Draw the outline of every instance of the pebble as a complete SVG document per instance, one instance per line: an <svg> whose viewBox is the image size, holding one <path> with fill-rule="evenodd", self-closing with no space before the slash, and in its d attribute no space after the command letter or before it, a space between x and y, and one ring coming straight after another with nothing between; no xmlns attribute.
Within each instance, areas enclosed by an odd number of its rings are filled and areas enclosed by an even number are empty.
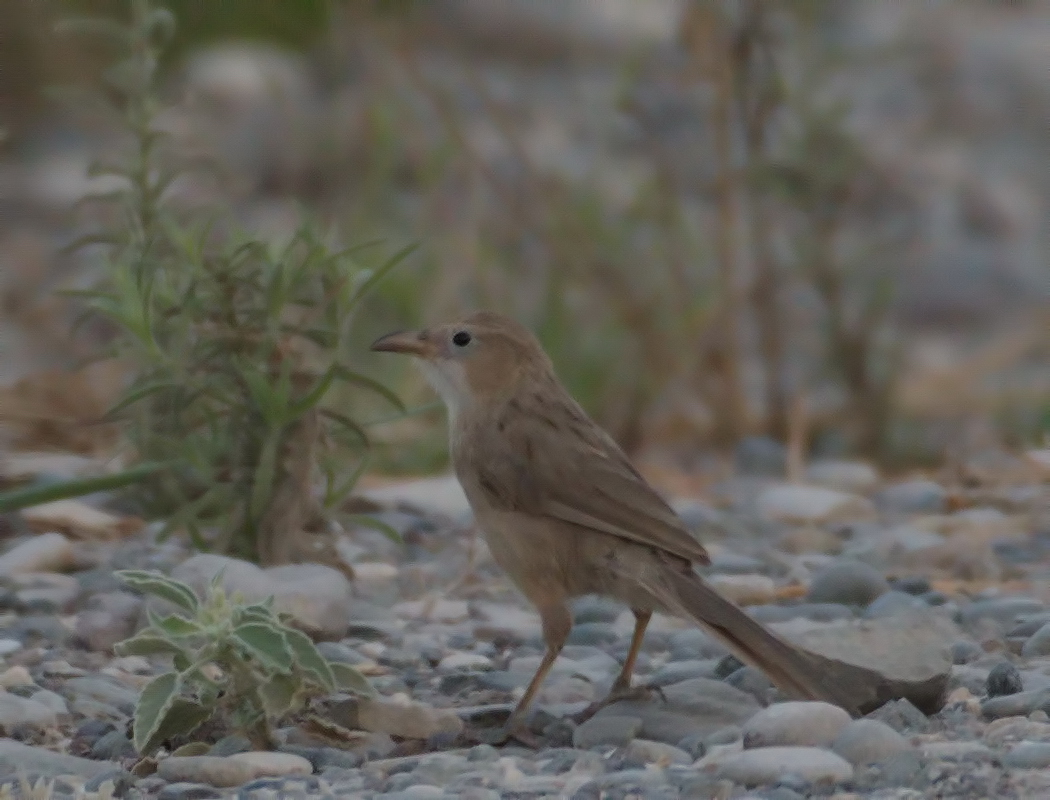
<svg viewBox="0 0 1050 800"><path fill-rule="evenodd" d="M885 723L874 719L859 719L851 721L842 728L832 745L832 750L857 767L872 763L884 761L897 754L909 749L909 744L903 736Z"/></svg>
<svg viewBox="0 0 1050 800"><path fill-rule="evenodd" d="M879 473L875 468L865 462L827 459L819 459L811 462L806 471L806 479L812 484L839 491L865 494L875 488L879 480Z"/></svg>
<svg viewBox="0 0 1050 800"><path fill-rule="evenodd" d="M851 719L848 713L840 707L824 702L791 701L772 705L757 713L743 725L743 744L746 749L779 746L814 746L818 747L830 745Z"/></svg>
<svg viewBox="0 0 1050 800"><path fill-rule="evenodd" d="M492 659L478 653L458 652L444 657L438 664L438 671L451 672L465 670L489 670L493 667Z"/></svg>
<svg viewBox="0 0 1050 800"><path fill-rule="evenodd" d="M57 719L56 712L49 706L31 699L23 698L7 692L0 692L0 728L8 732L18 727L25 726L41 729L52 728L57 725Z"/></svg>
<svg viewBox="0 0 1050 800"><path fill-rule="evenodd" d="M887 486L875 495L875 502L879 509L885 513L895 515L939 514L945 512L947 507L947 491L936 482L925 480L912 480Z"/></svg>
<svg viewBox="0 0 1050 800"><path fill-rule="evenodd" d="M867 606L882 595L890 591L890 586L882 574L871 566L862 562L843 559L834 562L817 573L812 580L807 599L815 603L841 603L846 605Z"/></svg>
<svg viewBox="0 0 1050 800"><path fill-rule="evenodd" d="M227 759L247 766L253 770L253 778L298 775L310 775L313 771L313 767L309 760L301 756L289 753L252 751L236 753L227 757Z"/></svg>
<svg viewBox="0 0 1050 800"><path fill-rule="evenodd" d="M21 641L14 639L0 639L0 657L7 656L20 650L24 647Z"/></svg>
<svg viewBox="0 0 1050 800"><path fill-rule="evenodd" d="M760 515L767 520L791 524L823 524L870 519L874 516L874 507L870 501L861 496L816 486L794 485L781 485L764 490L757 498L756 503Z"/></svg>
<svg viewBox="0 0 1050 800"><path fill-rule="evenodd" d="M1042 769L1050 767L1050 742L1042 741L1022 741L1008 752L1003 758L1004 766L1020 769Z"/></svg>
<svg viewBox="0 0 1050 800"><path fill-rule="evenodd" d="M1045 607L1043 603L1035 598L1019 596L1007 596L974 601L961 610L961 620L964 625L973 625L981 620L988 619L995 621L1004 628L1014 625L1019 617L1044 611Z"/></svg>
<svg viewBox="0 0 1050 800"><path fill-rule="evenodd" d="M93 651L110 652L115 644L133 635L136 629L143 600L127 592L113 592L94 595L89 599L84 609L77 614L74 629L77 638Z"/></svg>
<svg viewBox="0 0 1050 800"><path fill-rule="evenodd" d="M457 734L462 730L463 722L455 711L434 708L426 704L404 698L395 699L383 697L374 699L364 698L353 698L340 704L341 725L352 730L357 729L387 734L403 738L425 740L439 734Z"/></svg>
<svg viewBox="0 0 1050 800"><path fill-rule="evenodd" d="M994 666L988 674L986 682L987 696L996 697L1015 695L1023 691L1024 687L1021 675L1017 667L1009 662L1000 662Z"/></svg>
<svg viewBox="0 0 1050 800"><path fill-rule="evenodd" d="M105 772L120 769L120 765L111 761L99 761L55 752L46 748L29 746L10 739L0 739L0 774L9 775L22 771L26 774L41 776L46 778L70 775L88 779Z"/></svg>
<svg viewBox="0 0 1050 800"><path fill-rule="evenodd" d="M687 752L675 746L662 742L658 742L641 739L632 739L624 749L624 755L628 760L645 764L656 764L663 766L670 764L688 765L693 763L693 757Z"/></svg>
<svg viewBox="0 0 1050 800"><path fill-rule="evenodd" d="M774 580L767 576L754 574L748 575L713 574L706 579L711 586L721 594L739 605L750 606L771 603L776 599Z"/></svg>
<svg viewBox="0 0 1050 800"><path fill-rule="evenodd" d="M798 747L786 746L753 749L725 756L713 761L716 776L748 786L758 786L778 783L786 775L797 775L810 784L837 783L849 780L853 777L853 766L840 756L828 750L814 747Z"/></svg>
<svg viewBox="0 0 1050 800"><path fill-rule="evenodd" d="M578 726L573 733L572 739L574 747L585 750L600 746L622 746L627 744L635 738L641 731L643 723L642 718L611 714L605 715L597 714Z"/></svg>
<svg viewBox="0 0 1050 800"><path fill-rule="evenodd" d="M8 689L17 686L27 686L35 684L27 668L19 664L10 667L2 673L0 673L0 688Z"/></svg>
<svg viewBox="0 0 1050 800"><path fill-rule="evenodd" d="M227 757L203 756L173 756L158 762L157 775L167 781L178 783L202 783L221 788L240 786L256 777L255 767L249 763L235 761L233 756Z"/></svg>
<svg viewBox="0 0 1050 800"><path fill-rule="evenodd" d="M734 449L734 464L737 474L744 476L782 478L786 475L787 451L783 444L769 437L763 436L747 436L740 439Z"/></svg>
<svg viewBox="0 0 1050 800"><path fill-rule="evenodd" d="M318 639L340 639L347 630L351 621L352 590L348 579L336 569L318 564L291 564L264 569L245 561L215 554L202 553L193 556L172 570L172 577L189 585L200 597L205 594L213 578L222 570L222 584L227 594L240 593L250 602L263 600L273 594L275 610L291 615L299 626ZM164 606L163 601L150 597L146 607L156 610Z"/></svg>
<svg viewBox="0 0 1050 800"><path fill-rule="evenodd" d="M1022 656L1029 658L1050 655L1050 622L1041 627L1025 641L1021 651Z"/></svg>
<svg viewBox="0 0 1050 800"><path fill-rule="evenodd" d="M63 572L73 567L76 561L72 543L60 533L52 532L35 536L16 545L0 557L0 578L29 573Z"/></svg>
<svg viewBox="0 0 1050 800"><path fill-rule="evenodd" d="M1050 689L1024 691L1008 695L990 697L981 703L982 714L987 718L992 719L1015 716L1027 715L1037 710L1042 710L1050 713Z"/></svg>
<svg viewBox="0 0 1050 800"><path fill-rule="evenodd" d="M863 618L876 619L890 617L909 610L927 608L927 604L921 599L910 594L895 590L891 590L880 596L868 605L863 614Z"/></svg>

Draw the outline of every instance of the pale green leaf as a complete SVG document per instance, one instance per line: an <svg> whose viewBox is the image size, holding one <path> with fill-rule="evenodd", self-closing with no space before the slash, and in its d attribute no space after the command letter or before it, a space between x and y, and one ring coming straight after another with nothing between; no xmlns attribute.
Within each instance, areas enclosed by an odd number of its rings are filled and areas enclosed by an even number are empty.
<svg viewBox="0 0 1050 800"><path fill-rule="evenodd" d="M343 663L331 662L329 666L333 673L337 688L367 697L376 697L376 691L366 677L353 667Z"/></svg>
<svg viewBox="0 0 1050 800"><path fill-rule="evenodd" d="M296 698L297 692L300 687L298 681L290 675L274 675L259 684L257 690L266 714L270 719L278 719L291 711L296 704Z"/></svg>
<svg viewBox="0 0 1050 800"><path fill-rule="evenodd" d="M137 570L125 570L115 573L128 587L145 594L151 594L171 602L191 614L197 614L200 605L198 598L191 588L183 583L157 572Z"/></svg>
<svg viewBox="0 0 1050 800"><path fill-rule="evenodd" d="M147 747L155 737L166 715L172 707L182 687L181 679L178 673L170 672L155 677L143 690L136 705L133 735L134 745L140 754L147 754Z"/></svg>
<svg viewBox="0 0 1050 800"><path fill-rule="evenodd" d="M232 637L242 650L266 669L282 673L289 673L293 665L293 654L283 633L275 625L254 622L238 625L232 632Z"/></svg>
<svg viewBox="0 0 1050 800"><path fill-rule="evenodd" d="M336 688L335 678L328 662L321 654L308 636L300 631L292 629L284 630L285 638L293 652L298 667L311 678L321 687L329 692L334 692Z"/></svg>

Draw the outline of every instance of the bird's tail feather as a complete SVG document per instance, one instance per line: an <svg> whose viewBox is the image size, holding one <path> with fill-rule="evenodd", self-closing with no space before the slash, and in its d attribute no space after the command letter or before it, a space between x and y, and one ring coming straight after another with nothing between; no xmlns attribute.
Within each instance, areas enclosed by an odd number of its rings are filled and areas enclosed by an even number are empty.
<svg viewBox="0 0 1050 800"><path fill-rule="evenodd" d="M767 629L704 582L701 577L691 572L682 572L669 568L663 571L661 585L645 587L670 611L689 618L706 628L744 662L764 672L776 686L795 699L825 701L840 706L856 717L860 712L857 703L858 691L837 663L833 669L827 659L805 652Z"/></svg>

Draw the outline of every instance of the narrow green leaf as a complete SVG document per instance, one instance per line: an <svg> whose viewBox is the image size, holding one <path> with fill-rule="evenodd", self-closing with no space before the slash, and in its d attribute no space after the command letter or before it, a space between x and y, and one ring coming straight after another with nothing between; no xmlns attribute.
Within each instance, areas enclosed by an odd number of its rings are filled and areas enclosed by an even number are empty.
<svg viewBox="0 0 1050 800"><path fill-rule="evenodd" d="M188 585L155 571L129 570L117 571L116 576L129 587L144 594L151 594L166 600L178 606L190 614L196 614L200 606L198 597Z"/></svg>
<svg viewBox="0 0 1050 800"><path fill-rule="evenodd" d="M300 631L288 628L284 633L286 639L293 652L297 664L301 670L314 679L317 684L329 692L334 692L336 688L335 678L327 660L323 657L309 637Z"/></svg>
<svg viewBox="0 0 1050 800"><path fill-rule="evenodd" d="M369 443L368 436L360 425L345 415L330 409L321 409L321 415L335 422L344 430L354 435L360 442L363 446L368 447Z"/></svg>
<svg viewBox="0 0 1050 800"><path fill-rule="evenodd" d="M0 514L8 513L55 500L81 496L102 491L108 491L137 483L147 477L172 467L172 462L157 463L149 462L120 472L96 477L72 480L63 482L29 487L0 493Z"/></svg>
<svg viewBox="0 0 1050 800"><path fill-rule="evenodd" d="M297 402L292 403L288 410L285 422L290 422L299 418L318 405L328 391L336 375L336 366L332 365L324 374L313 388Z"/></svg>
<svg viewBox="0 0 1050 800"><path fill-rule="evenodd" d="M388 524L380 520L368 515L359 514L357 515L351 515L350 519L355 523L363 527L371 529L381 533L394 542L398 544L404 544L403 538L399 532Z"/></svg>
<svg viewBox="0 0 1050 800"><path fill-rule="evenodd" d="M250 505L251 515L254 520L259 520L265 511L272 497L276 475L277 463L280 440L280 431L270 431L264 442L253 477L251 490Z"/></svg>
<svg viewBox="0 0 1050 800"><path fill-rule="evenodd" d="M256 660L260 665L269 670L284 673L289 673L293 665L293 654L283 633L273 625L252 622L237 626L232 633L233 638L243 651Z"/></svg>
<svg viewBox="0 0 1050 800"><path fill-rule="evenodd" d="M329 665L334 675L337 688L367 697L375 697L377 693L367 678L356 669L348 664L332 662Z"/></svg>
<svg viewBox="0 0 1050 800"><path fill-rule="evenodd" d="M180 655L188 657L184 650L174 642L162 636L157 635L148 631L144 631L128 639L122 641L114 645L114 652L120 656Z"/></svg>
<svg viewBox="0 0 1050 800"><path fill-rule="evenodd" d="M406 408L400 398L392 391L381 383L373 379L356 372L341 364L336 364L333 368L335 372L335 378L361 387L372 391L385 399L403 414L406 412Z"/></svg>
<svg viewBox="0 0 1050 800"><path fill-rule="evenodd" d="M166 389L178 388L178 385L168 380L163 380L132 387L123 398L103 415L103 421L113 421L120 412L143 399L161 390Z"/></svg>
<svg viewBox="0 0 1050 800"><path fill-rule="evenodd" d="M395 267L417 249L418 244L411 244L401 249L370 275L357 290L348 303L351 308Z"/></svg>
<svg viewBox="0 0 1050 800"><path fill-rule="evenodd" d="M155 737L165 717L172 707L182 687L181 679L178 673L168 672L153 679L143 690L136 706L133 735L134 744L139 753L145 755L147 751L147 747Z"/></svg>

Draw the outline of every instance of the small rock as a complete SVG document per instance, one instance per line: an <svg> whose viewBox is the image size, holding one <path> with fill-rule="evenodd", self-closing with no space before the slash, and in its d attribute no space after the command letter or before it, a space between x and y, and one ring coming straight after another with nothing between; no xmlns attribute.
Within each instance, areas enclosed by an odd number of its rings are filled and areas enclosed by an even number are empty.
<svg viewBox="0 0 1050 800"><path fill-rule="evenodd" d="M134 758L136 754L135 747L122 730L113 730L100 737L92 746L90 753L92 758L116 761L126 758Z"/></svg>
<svg viewBox="0 0 1050 800"><path fill-rule="evenodd" d="M466 620L470 616L467 601L457 600L439 599L432 601L420 600L406 601L398 603L394 606L393 611L398 617L410 619L422 619L448 623L454 623Z"/></svg>
<svg viewBox="0 0 1050 800"><path fill-rule="evenodd" d="M34 747L22 744L10 739L0 739L0 774L6 775L25 774L41 776L48 778L69 775L90 779L101 773L121 768L118 763L107 761L100 761L57 753L42 747Z"/></svg>
<svg viewBox="0 0 1050 800"><path fill-rule="evenodd" d="M52 728L57 725L57 718L55 712L48 706L30 699L26 699L3 691L0 695L0 729L9 732L19 727L24 726L41 729Z"/></svg>
<svg viewBox="0 0 1050 800"><path fill-rule="evenodd" d="M983 716L989 719L1017 716L1025 716L1037 710L1042 710L1050 713L1050 689L1024 691L1008 695L991 697L982 702L981 709Z"/></svg>
<svg viewBox="0 0 1050 800"><path fill-rule="evenodd" d="M627 759L644 764L657 764L661 766L666 766L670 764L687 765L694 763L690 754L670 744L640 739L634 739L628 743L624 750L624 755Z"/></svg>
<svg viewBox="0 0 1050 800"><path fill-rule="evenodd" d="M1050 766L1050 742L1023 741L1009 751L1003 759L1003 766L1019 769L1044 769Z"/></svg>
<svg viewBox="0 0 1050 800"><path fill-rule="evenodd" d="M250 766L253 772L253 779L263 777L278 777L292 775L309 775L313 773L313 768L309 760L301 756L290 753L270 752L255 752L240 752L229 756L226 759Z"/></svg>
<svg viewBox="0 0 1050 800"><path fill-rule="evenodd" d="M42 533L57 531L78 539L94 540L99 541L125 537L137 532L144 526L143 520L135 517L122 517L98 509L81 500L71 499L61 499L23 509L21 515L31 529ZM49 569L42 569L37 571L60 571Z"/></svg>
<svg viewBox="0 0 1050 800"><path fill-rule="evenodd" d="M764 490L758 497L756 502L759 513L766 519L791 524L823 524L835 522L852 522L874 518L874 506L866 498L817 486L791 485L781 485Z"/></svg>
<svg viewBox="0 0 1050 800"><path fill-rule="evenodd" d="M752 696L723 682L704 678L695 678L663 687L663 693L667 703L636 700L619 700L599 710L592 719L619 716L635 717L642 720L642 728L639 734L642 738L674 744L691 734L709 734L733 724L739 725L756 713L761 708Z"/></svg>
<svg viewBox="0 0 1050 800"><path fill-rule="evenodd" d="M783 444L765 436L748 436L741 439L736 446L734 454L735 468L738 475L753 477L768 477L781 478L786 474L787 452Z"/></svg>
<svg viewBox="0 0 1050 800"><path fill-rule="evenodd" d="M864 611L863 616L869 619L876 619L895 616L899 613L917 609L924 609L928 607L923 600L910 594L895 590L891 590L872 601Z"/></svg>
<svg viewBox="0 0 1050 800"><path fill-rule="evenodd" d="M909 748L908 743L901 734L883 722L873 719L860 719L850 721L839 733L832 746L832 750L857 767L872 763L881 762Z"/></svg>
<svg viewBox="0 0 1050 800"><path fill-rule="evenodd" d="M459 716L451 710L439 709L407 699L379 698L352 698L336 705L333 709L333 718L347 728L383 733L404 738L425 740L442 733L457 734L463 729L463 723Z"/></svg>
<svg viewBox="0 0 1050 800"><path fill-rule="evenodd" d="M23 645L21 641L14 639L0 639L0 657L4 657L12 654L23 648Z"/></svg>
<svg viewBox="0 0 1050 800"><path fill-rule="evenodd" d="M1012 663L1003 661L997 664L992 668L987 677L986 686L988 697L996 697L1014 695L1024 691L1023 682L1019 670Z"/></svg>
<svg viewBox="0 0 1050 800"><path fill-rule="evenodd" d="M737 604L746 606L773 603L776 598L774 581L769 577L762 575L742 575L712 574L705 579L718 592Z"/></svg>
<svg viewBox="0 0 1050 800"><path fill-rule="evenodd" d="M814 576L807 599L811 602L820 603L842 603L847 605L866 606L880 596L890 591L890 586L881 573L869 565L857 561L842 559L832 563Z"/></svg>
<svg viewBox="0 0 1050 800"><path fill-rule="evenodd" d="M872 490L879 483L879 474L875 468L864 462L827 459L813 461L806 470L806 480L816 485L843 492L866 493Z"/></svg>
<svg viewBox="0 0 1050 800"><path fill-rule="evenodd" d="M32 694L29 699L35 702L43 705L50 709L55 715L63 715L69 713L68 705L62 696L52 691L46 690L40 690Z"/></svg>
<svg viewBox="0 0 1050 800"><path fill-rule="evenodd" d="M46 533L27 540L15 546L0 557L0 577L8 577L20 574L46 572L64 572L75 566L76 560L72 543L60 533Z"/></svg>
<svg viewBox="0 0 1050 800"><path fill-rule="evenodd" d="M239 786L255 778L255 767L249 763L235 761L234 757L196 756L181 757L173 756L159 762L156 775L170 782L201 783L223 788Z"/></svg>
<svg viewBox="0 0 1050 800"><path fill-rule="evenodd" d="M1047 623L1029 637L1022 647L1021 654L1027 658L1050 655L1050 623Z"/></svg>
<svg viewBox="0 0 1050 800"><path fill-rule="evenodd" d="M718 660L710 659L701 660L691 659L680 661L674 661L659 668L650 675L647 680L647 685L661 687L697 677L709 678L713 679L719 677L715 674Z"/></svg>
<svg viewBox="0 0 1050 800"><path fill-rule="evenodd" d="M989 619L1000 624L1004 628L1016 624L1018 618L1025 615L1039 613L1045 610L1044 604L1036 598L1020 596L1008 596L978 600L961 609L961 620L964 625L972 625L984 619Z"/></svg>
<svg viewBox="0 0 1050 800"><path fill-rule="evenodd" d="M438 664L438 671L450 672L468 670L488 670L493 668L492 660L486 656L477 653L457 652L444 657Z"/></svg>
<svg viewBox="0 0 1050 800"><path fill-rule="evenodd" d="M197 554L173 569L172 577L190 585L199 596L203 596L215 575L223 571L222 585L228 594L240 593L249 602L262 600L273 594L275 610L291 615L296 623L314 638L336 640L342 638L351 621L351 587L346 577L336 569L318 564L292 564L262 569L248 562L212 554ZM146 606L155 610L161 604L151 597Z"/></svg>
<svg viewBox="0 0 1050 800"><path fill-rule="evenodd" d="M577 600L572 605L574 625L589 623L615 623L623 609L621 605L606 598L592 595L588 595Z"/></svg>
<svg viewBox="0 0 1050 800"><path fill-rule="evenodd" d="M75 633L78 639L91 650L98 652L110 652L115 644L133 635L135 631L142 604L141 599L131 594L123 592L96 594L88 600L83 611L77 614L75 625Z"/></svg>
<svg viewBox="0 0 1050 800"><path fill-rule="evenodd" d="M951 647L951 652L953 664L958 666L968 664L980 658L984 655L984 651L977 643L964 639L953 643Z"/></svg>
<svg viewBox="0 0 1050 800"><path fill-rule="evenodd" d="M4 671L0 676L0 688L8 689L17 686L30 686L34 684L32 677L27 669L23 666L19 665L15 665Z"/></svg>
<svg viewBox="0 0 1050 800"><path fill-rule="evenodd" d="M382 562L353 562L352 567L356 584L379 584L389 582L397 578L399 571L396 566Z"/></svg>
<svg viewBox="0 0 1050 800"><path fill-rule="evenodd" d="M719 758L715 761L715 775L748 786L758 786L778 783L787 775L797 775L811 784L831 784L849 780L853 777L853 768L848 761L830 751L813 747L769 747L744 751Z"/></svg>
<svg viewBox="0 0 1050 800"><path fill-rule="evenodd" d="M914 611L884 619L826 626L822 629L806 631L792 636L799 645L817 655L848 666L854 676L856 701L861 712L874 710L890 699L906 698L921 710L933 713L940 709L952 669L949 646L960 637L960 631L950 620L932 611Z"/></svg>
<svg viewBox="0 0 1050 800"><path fill-rule="evenodd" d="M892 515L935 514L944 513L947 509L947 491L937 483L926 480L913 480L892 485L885 488L876 495L875 502L881 511Z"/></svg>
<svg viewBox="0 0 1050 800"><path fill-rule="evenodd" d="M595 715L578 726L573 733L573 744L576 748L585 750L604 745L621 746L625 745L635 738L640 732L643 724L641 718L618 715Z"/></svg>
<svg viewBox="0 0 1050 800"><path fill-rule="evenodd" d="M402 481L363 491L362 495L366 498L386 506L402 506L412 508L425 513L436 513L456 520L471 519L472 510L459 482L453 475Z"/></svg>
<svg viewBox="0 0 1050 800"><path fill-rule="evenodd" d="M867 718L881 721L899 733L912 732L924 732L928 727L929 721L926 715L906 699L899 699L887 703L869 714Z"/></svg>
<svg viewBox="0 0 1050 800"><path fill-rule="evenodd" d="M157 796L157 800L218 800L222 795L218 790L211 786L203 784L184 782L171 783L166 785L161 782L162 788Z"/></svg>
<svg viewBox="0 0 1050 800"><path fill-rule="evenodd" d="M830 745L851 719L847 712L837 706L823 702L792 701L771 705L756 714L743 725L743 744L745 749L776 746L813 746L818 747Z"/></svg>

